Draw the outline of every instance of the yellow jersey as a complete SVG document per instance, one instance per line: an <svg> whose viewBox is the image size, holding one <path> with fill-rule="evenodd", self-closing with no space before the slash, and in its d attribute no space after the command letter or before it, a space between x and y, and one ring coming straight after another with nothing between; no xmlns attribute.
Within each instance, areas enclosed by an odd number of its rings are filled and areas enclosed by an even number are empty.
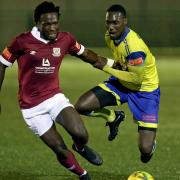
<svg viewBox="0 0 180 180"><path fill-rule="evenodd" d="M129 89L137 91L143 91L150 92L158 88L159 84L159 82L157 70L155 61L155 57L154 57L145 43L139 36L139 35L132 30L127 27L126 28L124 33L119 40L111 40L109 35L106 31L105 38L107 45L112 51L115 61L119 61L119 63L127 69L123 70L114 69L106 65L102 70L114 76L119 80L122 85Z"/></svg>

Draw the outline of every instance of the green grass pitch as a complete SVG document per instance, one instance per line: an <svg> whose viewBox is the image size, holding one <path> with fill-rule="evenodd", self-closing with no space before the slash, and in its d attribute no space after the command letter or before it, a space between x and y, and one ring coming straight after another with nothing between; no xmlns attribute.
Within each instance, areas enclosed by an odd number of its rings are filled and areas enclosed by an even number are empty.
<svg viewBox="0 0 180 180"><path fill-rule="evenodd" d="M126 120L121 124L119 136L112 142L108 142L107 138L108 130L103 119L82 117L89 132L90 137L89 144L101 154L104 160L104 164L99 167L94 166L90 164L75 153L77 158L82 166L88 170L91 175L93 180L126 180L129 174L137 170L147 171L154 176L156 180L176 180L180 179L180 120L180 71L180 60L176 57L165 57L156 57L160 79L161 93L160 116L159 122L160 122L157 138L158 145L156 153L150 163L146 164L141 164L139 157L139 153L137 145L137 127L133 122L132 117L126 105L119 107L126 112L127 116ZM0 180L74 180L78 178L58 164L54 155L26 126L21 116L16 98L18 89L17 80L17 69L15 65L13 68L8 68L0 97L2 108L2 113L0 117ZM74 103L81 94L98 83L106 79L108 75L91 67L92 66L77 59L72 59L68 57L63 61L61 73L61 85L64 90L64 94ZM71 147L72 141L68 134L58 124L58 129L64 137L64 139L68 146ZM99 51L100 54L105 54L105 51Z"/></svg>

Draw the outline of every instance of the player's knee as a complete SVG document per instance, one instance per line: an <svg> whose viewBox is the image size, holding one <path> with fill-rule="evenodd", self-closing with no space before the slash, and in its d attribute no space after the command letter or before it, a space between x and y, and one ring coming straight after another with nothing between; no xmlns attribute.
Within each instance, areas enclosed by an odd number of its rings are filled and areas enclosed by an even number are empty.
<svg viewBox="0 0 180 180"><path fill-rule="evenodd" d="M82 144L86 144L88 141L88 134L86 129L84 128L80 128L82 129L76 129L74 134L73 139L77 142L81 143Z"/></svg>
<svg viewBox="0 0 180 180"><path fill-rule="evenodd" d="M78 101L75 105L75 109L81 114L83 114L84 110L83 103L82 103Z"/></svg>
<svg viewBox="0 0 180 180"><path fill-rule="evenodd" d="M66 146L64 145L63 145L58 144L54 145L53 149L56 154L59 158L64 158L62 159L67 158L68 151Z"/></svg>
<svg viewBox="0 0 180 180"><path fill-rule="evenodd" d="M88 115L90 113L88 109L88 104L87 106L86 102L82 101L77 101L76 105L75 103L75 108L77 111L79 113L83 115Z"/></svg>
<svg viewBox="0 0 180 180"><path fill-rule="evenodd" d="M140 150L142 154L151 154L153 146L153 143L149 142L144 142L140 144L139 147Z"/></svg>
<svg viewBox="0 0 180 180"><path fill-rule="evenodd" d="M83 144L86 144L88 141L88 134L86 130L85 129L83 130L80 132L79 131L76 137L79 141L80 142Z"/></svg>
<svg viewBox="0 0 180 180"><path fill-rule="evenodd" d="M76 108L75 106L75 108L79 114L87 116L91 116L90 115L92 111L88 111L88 110L82 107L82 108L77 106Z"/></svg>

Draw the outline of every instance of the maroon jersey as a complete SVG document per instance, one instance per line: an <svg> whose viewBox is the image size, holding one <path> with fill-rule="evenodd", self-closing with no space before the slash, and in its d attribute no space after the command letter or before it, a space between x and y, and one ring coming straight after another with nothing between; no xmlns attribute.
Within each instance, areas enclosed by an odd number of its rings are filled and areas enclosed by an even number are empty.
<svg viewBox="0 0 180 180"><path fill-rule="evenodd" d="M49 42L43 39L41 39L35 26L31 32L24 33L16 37L12 43L6 48L4 50L0 58L0 61L4 64L8 66L12 65L17 58L18 68L19 90L18 96L20 107L24 109L30 108L37 105L43 101L62 91L59 85L59 70L61 63L63 59L66 54L79 54L83 53L84 49L82 45L78 44L74 37L70 33L66 32L59 32L56 41L52 42Z"/></svg>

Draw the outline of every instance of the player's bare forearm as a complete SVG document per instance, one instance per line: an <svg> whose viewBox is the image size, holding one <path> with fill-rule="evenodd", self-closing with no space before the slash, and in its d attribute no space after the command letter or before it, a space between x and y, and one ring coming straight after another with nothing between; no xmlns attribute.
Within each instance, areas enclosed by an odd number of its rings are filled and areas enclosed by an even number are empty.
<svg viewBox="0 0 180 180"><path fill-rule="evenodd" d="M80 58L84 61L91 64L95 67L99 69L103 69L103 68L107 63L108 59L107 61L107 58L102 57L97 54L91 50L87 49L85 49L82 55L79 56L79 58Z"/></svg>
<svg viewBox="0 0 180 180"><path fill-rule="evenodd" d="M0 62L0 91L1 89L1 88L4 78L6 66L4 65Z"/></svg>
<svg viewBox="0 0 180 180"><path fill-rule="evenodd" d="M4 78L6 66L4 65L0 62L0 90L1 92L1 88ZM1 113L1 102L0 104L0 115Z"/></svg>

